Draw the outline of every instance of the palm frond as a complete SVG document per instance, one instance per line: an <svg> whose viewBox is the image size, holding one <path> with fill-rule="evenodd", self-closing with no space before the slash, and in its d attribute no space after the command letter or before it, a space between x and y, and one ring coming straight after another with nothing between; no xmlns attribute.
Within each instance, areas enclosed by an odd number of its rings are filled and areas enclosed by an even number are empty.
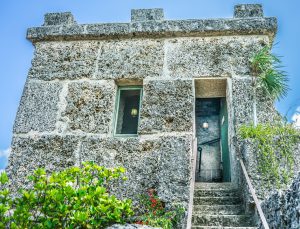
<svg viewBox="0 0 300 229"><path fill-rule="evenodd" d="M264 88L268 95L275 99L279 99L286 96L289 89L288 84L288 78L286 73L282 69L281 61L279 56L277 56L270 51L272 47L268 46L265 46L257 53L250 59L251 66L254 76L257 77L259 85L260 85Z"/></svg>
<svg viewBox="0 0 300 229"><path fill-rule="evenodd" d="M285 72L272 69L268 69L266 72L259 75L260 80L259 82L260 84L265 90L269 95L271 97L276 99L280 99L286 96L288 92L289 89L288 84L288 80L286 76Z"/></svg>

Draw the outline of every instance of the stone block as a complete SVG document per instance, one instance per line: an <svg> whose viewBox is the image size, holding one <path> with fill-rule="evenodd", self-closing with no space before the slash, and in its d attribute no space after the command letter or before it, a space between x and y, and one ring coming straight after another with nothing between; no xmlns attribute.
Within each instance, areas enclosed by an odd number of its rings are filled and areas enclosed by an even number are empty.
<svg viewBox="0 0 300 229"><path fill-rule="evenodd" d="M96 79L116 79L125 78L132 79L130 78L142 79L148 77L157 77L161 76L163 68L164 56L163 41L143 39L145 40L133 40L111 41L106 41L101 43L99 56L97 60L97 68Z"/></svg>
<svg viewBox="0 0 300 229"><path fill-rule="evenodd" d="M152 9L132 9L131 12L131 20L132 22L143 21L159 20L163 20L164 18L164 14L163 9L159 8L160 9L155 9L156 8Z"/></svg>
<svg viewBox="0 0 300 229"><path fill-rule="evenodd" d="M249 60L253 54L262 48L262 45L267 44L268 38L265 36L253 36L241 37L230 36L226 37L215 37L193 38L180 38L168 40L166 51L167 66L170 77L187 78L220 76L241 75L250 74L250 64Z"/></svg>
<svg viewBox="0 0 300 229"><path fill-rule="evenodd" d="M276 110L274 102L274 99L270 98L263 88L257 88L256 92L257 102L257 116L258 122L262 123L271 122L281 122L282 118L282 117L278 111Z"/></svg>
<svg viewBox="0 0 300 229"><path fill-rule="evenodd" d="M34 170L38 168L45 168L47 172L58 171L71 166L75 165L76 161L75 152L77 148L77 139L71 136L49 136L45 135L45 136L17 137L16 135L13 139L12 144L12 152L6 170L8 174L11 179L11 187L15 190L21 188L29 187L30 183L26 179L27 176L31 175Z"/></svg>
<svg viewBox="0 0 300 229"><path fill-rule="evenodd" d="M73 82L68 85L68 92L66 98L66 108L62 115L62 119L67 119L68 130L71 131L78 130L89 133L106 134L110 132L112 126L112 122L114 111L114 103L116 92L116 88L114 82L109 80L102 82L93 81L87 82Z"/></svg>
<svg viewBox="0 0 300 229"><path fill-rule="evenodd" d="M232 80L233 88L232 86L233 100L233 107L235 115L235 123L237 127L243 124L249 124L254 122L253 106L254 100L253 101L254 95L254 89L253 89L251 76L241 78L233 78ZM269 98L265 91L262 88L258 87L255 92L256 100L257 119L259 123L273 122L281 120L281 118L279 114L274 107L274 103L273 99Z"/></svg>
<svg viewBox="0 0 300 229"><path fill-rule="evenodd" d="M234 125L236 129L243 124L248 124L253 123L254 119L253 112L253 93L252 82L251 77L239 78L234 78L236 77L232 78L232 107L234 115Z"/></svg>
<svg viewBox="0 0 300 229"><path fill-rule="evenodd" d="M118 197L128 197L133 199L135 204L138 199L138 195L146 192L150 188L154 188L158 190L159 197L168 203L180 202L187 204L189 194L190 162L190 149L191 136L178 137L172 136L171 137L127 138L110 138L90 137L85 139L82 144L82 149L80 155L81 161L94 161L103 166L111 167L122 166L126 168L126 175L129 179L121 184L117 184L111 189Z"/></svg>
<svg viewBox="0 0 300 229"><path fill-rule="evenodd" d="M192 80L152 80L154 81L149 81L144 84L144 88L142 105L140 122L139 133L144 134L155 133L170 132L174 131L178 132L183 131L192 132L193 112L193 84Z"/></svg>
<svg viewBox="0 0 300 229"><path fill-rule="evenodd" d="M121 37L125 35L126 34L130 33L130 24L126 23L102 23L100 24L87 24L86 27L86 36L96 37L98 36L102 37L103 36L114 36Z"/></svg>
<svg viewBox="0 0 300 229"><path fill-rule="evenodd" d="M156 172L158 169L158 161L160 157L158 150L161 142L153 140L148 140L142 141L138 138L104 138L90 137L82 143L81 160L84 161L94 161L99 164L108 167L122 166L126 168L126 175L128 180L120 184L116 184L112 190L119 198L128 197L133 198L134 202L138 201L138 194L145 193L148 188L153 188L157 182L157 176ZM144 148L146 150L147 147L147 151L143 151Z"/></svg>
<svg viewBox="0 0 300 229"><path fill-rule="evenodd" d="M193 171L192 170L192 148L191 141L192 137L190 136L177 137L171 136L173 137L162 137L161 140L162 144L160 150L161 156L159 162L159 168L157 176L159 177L159 182L158 193L161 199L166 202L170 203L171 202L183 203L187 204L189 200L190 190L190 184Z"/></svg>
<svg viewBox="0 0 300 229"><path fill-rule="evenodd" d="M29 74L29 78L35 78L43 80L65 79L69 79L90 78L95 71L95 65L98 51L99 47L98 42L94 41L71 41L69 42L40 42L36 44L36 49L34 57L31 68Z"/></svg>
<svg viewBox="0 0 300 229"><path fill-rule="evenodd" d="M61 13L49 13L45 14L44 19L44 26L62 25L67 24L72 24L76 23L73 16L71 12L63 12Z"/></svg>
<svg viewBox="0 0 300 229"><path fill-rule="evenodd" d="M28 80L25 87L21 100L14 126L14 133L26 133L30 131L37 131L41 132L48 131L53 131L55 128L56 121L58 109L59 95L62 89L61 83L55 82L33 82Z"/></svg>
<svg viewBox="0 0 300 229"><path fill-rule="evenodd" d="M241 18L258 17L263 17L263 9L261 4L238 4L240 5L235 5L234 10L234 17L237 18Z"/></svg>
<svg viewBox="0 0 300 229"><path fill-rule="evenodd" d="M59 36L60 34L60 27L58 26L44 26L42 27L36 27L30 28L27 30L27 34L26 36L29 40L34 39L36 40L34 41L47 40L51 37Z"/></svg>
<svg viewBox="0 0 300 229"><path fill-rule="evenodd" d="M68 24L64 25L61 25L61 29L60 31L63 35L64 33L66 37L69 37L75 34L80 34L84 33L84 27L83 25L73 24ZM84 35L81 36L84 37Z"/></svg>

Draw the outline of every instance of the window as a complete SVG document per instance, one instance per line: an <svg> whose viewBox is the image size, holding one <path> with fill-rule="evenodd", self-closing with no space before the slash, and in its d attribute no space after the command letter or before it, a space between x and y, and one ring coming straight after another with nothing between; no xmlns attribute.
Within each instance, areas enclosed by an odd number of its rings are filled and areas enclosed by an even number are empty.
<svg viewBox="0 0 300 229"><path fill-rule="evenodd" d="M141 100L142 92L142 87L119 87L117 97L117 103L115 121L115 135L137 135L138 126Z"/></svg>

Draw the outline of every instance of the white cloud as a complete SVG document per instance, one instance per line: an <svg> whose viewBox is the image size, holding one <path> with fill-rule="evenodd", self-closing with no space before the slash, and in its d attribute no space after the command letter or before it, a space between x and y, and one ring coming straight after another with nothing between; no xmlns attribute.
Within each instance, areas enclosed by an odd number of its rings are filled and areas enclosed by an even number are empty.
<svg viewBox="0 0 300 229"><path fill-rule="evenodd" d="M293 124L295 127L300 129L300 107L298 107L292 117Z"/></svg>
<svg viewBox="0 0 300 229"><path fill-rule="evenodd" d="M4 157L8 158L9 154L10 156L11 148L9 148L5 150L0 150L0 157Z"/></svg>

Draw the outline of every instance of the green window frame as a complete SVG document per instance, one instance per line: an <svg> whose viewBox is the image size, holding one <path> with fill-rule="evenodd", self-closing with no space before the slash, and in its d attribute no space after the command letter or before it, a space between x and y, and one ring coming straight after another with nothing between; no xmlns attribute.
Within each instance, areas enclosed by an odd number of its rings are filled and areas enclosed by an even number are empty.
<svg viewBox="0 0 300 229"><path fill-rule="evenodd" d="M117 91L117 95L115 109L113 128L113 135L116 137L137 137L138 135L138 129L140 121L140 113L142 101L143 90L142 86L119 86ZM132 133L128 134L124 133L120 133L119 129L120 127L119 121L122 120L122 124L124 120L124 117L120 118L119 115L120 115L120 107L121 97L124 93L125 91L135 91L139 91L139 103L137 109L138 114L137 115L137 122L136 133ZM121 114L124 116L124 113ZM121 112L125 112L123 111L121 111Z"/></svg>

